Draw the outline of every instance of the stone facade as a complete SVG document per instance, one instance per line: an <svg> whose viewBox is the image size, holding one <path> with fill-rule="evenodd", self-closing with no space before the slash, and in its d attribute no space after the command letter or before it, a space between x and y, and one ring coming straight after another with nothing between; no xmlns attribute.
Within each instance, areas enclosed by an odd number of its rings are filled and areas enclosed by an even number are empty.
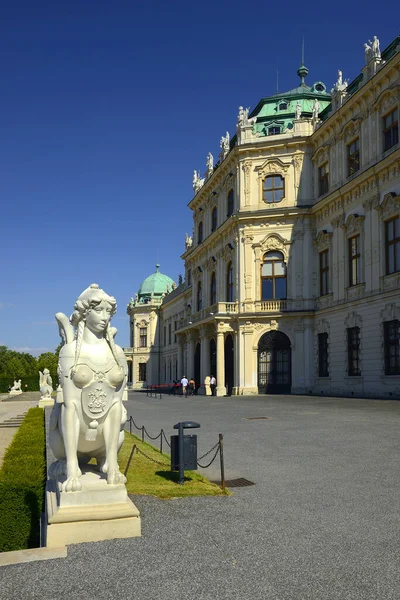
<svg viewBox="0 0 400 600"><path fill-rule="evenodd" d="M217 376L217 394L306 393L383 397L400 397L399 323L400 319L400 150L398 141L400 93L400 37L378 56L368 55L362 74L349 84L343 82L341 70L330 97L321 81L308 88L304 81L308 71L303 65L298 71L302 84L289 92L263 99L250 115L240 107L236 135L222 149L219 162L196 181L195 194L189 205L193 213L194 228L182 257L185 263L185 281L165 298L154 313L158 338L153 340L158 374L152 371L152 383L167 383L186 375L203 384L206 375ZM140 313L131 322L135 327Z"/></svg>

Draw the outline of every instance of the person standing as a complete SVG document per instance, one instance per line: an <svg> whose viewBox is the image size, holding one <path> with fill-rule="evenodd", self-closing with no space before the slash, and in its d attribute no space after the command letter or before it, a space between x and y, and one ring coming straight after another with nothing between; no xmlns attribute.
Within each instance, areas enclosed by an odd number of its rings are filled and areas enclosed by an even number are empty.
<svg viewBox="0 0 400 600"><path fill-rule="evenodd" d="M216 384L217 384L216 379L213 374L210 379L210 383L211 393L212 396L215 396Z"/></svg>
<svg viewBox="0 0 400 600"><path fill-rule="evenodd" d="M195 392L195 382L193 378L191 378L188 383L188 388L190 397L191 396L193 396Z"/></svg>
<svg viewBox="0 0 400 600"><path fill-rule="evenodd" d="M186 398L187 397L187 393L188 379L187 380L186 376L183 376L182 380L181 378L182 392L182 396L183 394Z"/></svg>

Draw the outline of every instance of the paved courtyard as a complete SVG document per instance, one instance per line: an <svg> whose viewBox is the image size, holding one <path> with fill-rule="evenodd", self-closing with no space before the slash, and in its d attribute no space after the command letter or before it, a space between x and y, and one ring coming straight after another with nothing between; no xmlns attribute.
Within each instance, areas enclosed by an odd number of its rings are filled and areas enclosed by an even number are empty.
<svg viewBox="0 0 400 600"><path fill-rule="evenodd" d="M67 558L0 567L0 598L6 600L32 598L41 600L128 598L152 600L186 599L323 600L398 600L400 596L400 511L399 444L400 402L287 396L214 398L165 396L161 399L147 398L145 394L130 393L127 408L139 426L143 424L155 436L162 426L171 435L173 423L191 418L202 424L197 433L200 455L217 441L219 431L224 434L227 479L246 477L254 486L234 489L231 497L179 499L168 501L138 496L133 498L142 513L143 538L69 546ZM219 475L216 468L209 471L211 480Z"/></svg>

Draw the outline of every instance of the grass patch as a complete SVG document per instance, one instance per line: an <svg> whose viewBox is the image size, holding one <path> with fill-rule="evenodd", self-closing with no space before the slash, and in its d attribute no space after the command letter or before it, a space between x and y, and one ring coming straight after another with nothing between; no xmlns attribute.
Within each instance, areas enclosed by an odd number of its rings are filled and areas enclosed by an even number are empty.
<svg viewBox="0 0 400 600"><path fill-rule="evenodd" d="M40 529L39 524L40 514L43 509L45 479L46 481L45 444L44 411L39 408L33 408L29 410L6 452L0 472L0 552L38 547Z"/></svg>
<svg viewBox="0 0 400 600"><path fill-rule="evenodd" d="M185 481L183 486L178 483L179 473L170 471L170 456L157 450L147 442L143 442L135 435L125 432L125 441L119 453L119 464L121 471L125 472L131 450L134 444L149 457L164 464L156 464L135 451L127 474L127 492L132 494L151 495L164 499L180 497L212 495L211 496L229 495L229 492L212 483L205 477L193 471L185 471Z"/></svg>

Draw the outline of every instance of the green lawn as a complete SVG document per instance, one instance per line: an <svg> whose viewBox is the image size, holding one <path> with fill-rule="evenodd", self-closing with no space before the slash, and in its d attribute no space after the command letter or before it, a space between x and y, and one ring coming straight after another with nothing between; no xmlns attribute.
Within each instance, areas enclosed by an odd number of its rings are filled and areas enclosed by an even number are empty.
<svg viewBox="0 0 400 600"><path fill-rule="evenodd" d="M141 454L135 451L128 470L126 474L127 480L126 486L129 493L136 494L151 495L165 499L178 497L211 495L216 496L229 494L228 490L223 490L201 475L193 471L185 471L185 481L183 486L178 483L178 472L170 472L170 456L160 452L149 444L140 440L137 436L125 432L125 441L119 453L119 464L121 471L125 471L132 448L134 444L149 457L161 464L156 464Z"/></svg>

